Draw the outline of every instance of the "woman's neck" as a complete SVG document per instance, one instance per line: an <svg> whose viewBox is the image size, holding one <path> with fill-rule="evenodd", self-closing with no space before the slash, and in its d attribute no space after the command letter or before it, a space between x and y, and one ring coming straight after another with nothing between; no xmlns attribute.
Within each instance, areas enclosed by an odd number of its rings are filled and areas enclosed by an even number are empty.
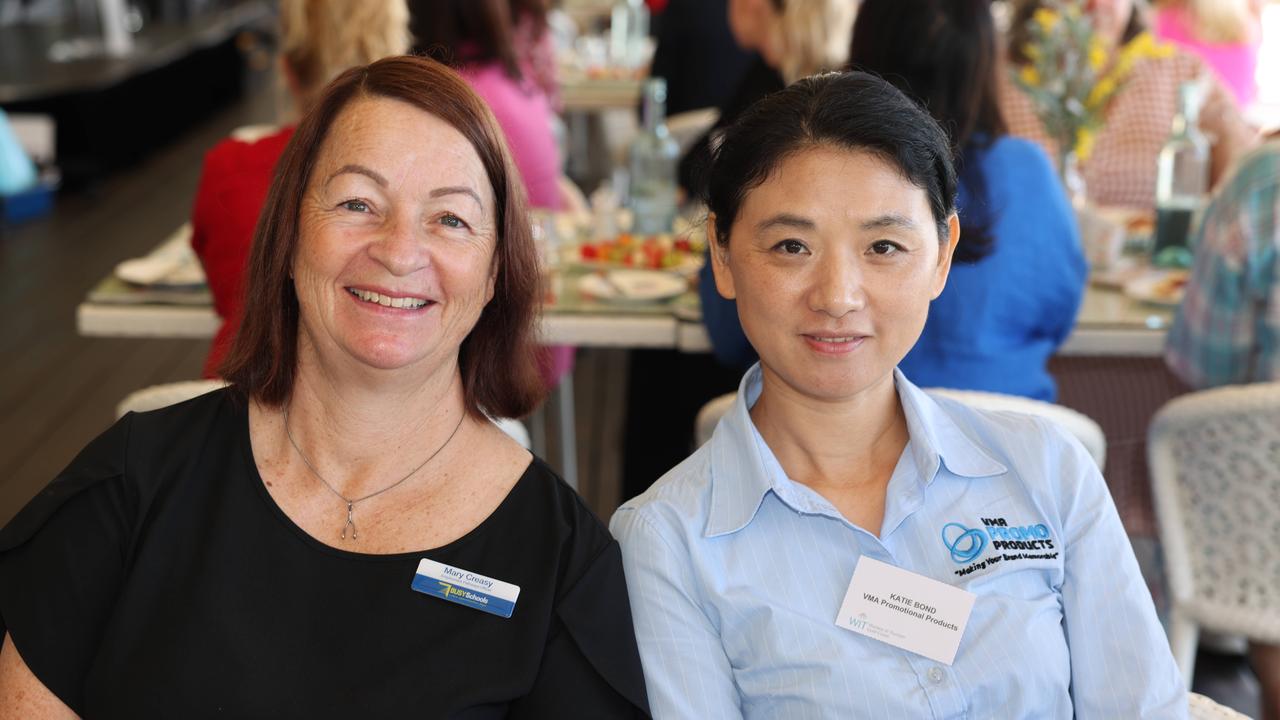
<svg viewBox="0 0 1280 720"><path fill-rule="evenodd" d="M818 400L801 394L765 369L761 396L751 410L752 420L790 478L813 487L828 496L823 488L838 491L885 487L908 438L906 421L891 372L853 397L837 402Z"/></svg>
<svg viewBox="0 0 1280 720"><path fill-rule="evenodd" d="M350 498L378 490L445 446L465 417L464 392L456 361L444 365L424 380L419 374L374 370L353 377L337 374L307 360L303 356L291 395L280 412L288 412L288 432L307 457L307 461L318 468L343 468L342 473L332 471L324 477Z"/></svg>

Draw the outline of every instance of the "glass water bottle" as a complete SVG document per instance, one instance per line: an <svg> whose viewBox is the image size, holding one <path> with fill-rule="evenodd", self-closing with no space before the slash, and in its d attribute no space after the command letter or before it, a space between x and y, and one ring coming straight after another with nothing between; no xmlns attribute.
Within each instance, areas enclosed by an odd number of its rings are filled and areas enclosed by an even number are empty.
<svg viewBox="0 0 1280 720"><path fill-rule="evenodd" d="M630 146L630 206L634 215L633 232L645 235L671 232L677 210L677 174L679 150L665 123L666 82L663 78L651 78L644 84L643 127Z"/></svg>
<svg viewBox="0 0 1280 720"><path fill-rule="evenodd" d="M1157 220L1152 262L1166 266L1185 266L1190 260L1188 242L1193 220L1205 201L1208 190L1210 151L1208 141L1197 126L1201 92L1198 83L1184 83L1180 89L1180 109L1173 122L1172 132L1159 154L1157 176L1156 201ZM1183 252L1169 250L1180 247Z"/></svg>

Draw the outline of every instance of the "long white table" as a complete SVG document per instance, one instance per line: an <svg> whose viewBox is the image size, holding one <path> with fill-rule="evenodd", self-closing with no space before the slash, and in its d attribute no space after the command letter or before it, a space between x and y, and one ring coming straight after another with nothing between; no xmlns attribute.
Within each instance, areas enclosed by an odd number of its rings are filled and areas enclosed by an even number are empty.
<svg viewBox="0 0 1280 720"><path fill-rule="evenodd" d="M612 347L674 349L687 352L708 352L711 346L702 324L667 314L633 314L625 312L558 312L551 310L541 317L541 337L545 343L594 347ZM1154 357L1160 354L1172 311L1129 299L1117 290L1090 287L1086 292L1075 330L1059 351L1061 355ZM86 299L77 309L77 327L82 336L176 338L199 339L212 337L220 323L209 304L184 305L166 304L120 304Z"/></svg>

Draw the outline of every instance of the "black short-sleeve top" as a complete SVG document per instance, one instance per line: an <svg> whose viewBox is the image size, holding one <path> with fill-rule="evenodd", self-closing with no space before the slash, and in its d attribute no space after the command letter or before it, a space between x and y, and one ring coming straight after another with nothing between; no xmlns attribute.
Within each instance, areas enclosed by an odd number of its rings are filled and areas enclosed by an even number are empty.
<svg viewBox="0 0 1280 720"><path fill-rule="evenodd" d="M498 508L472 532L441 548L395 555L362 555L326 546L299 529L273 501L257 472L249 440L247 404L225 389L159 411L128 415L102 434L0 532L0 623L36 677L71 708L86 717L374 718L379 717L645 717L647 705L618 546L574 492L535 458ZM516 585L520 594L509 619L415 591L411 586L422 558Z"/></svg>

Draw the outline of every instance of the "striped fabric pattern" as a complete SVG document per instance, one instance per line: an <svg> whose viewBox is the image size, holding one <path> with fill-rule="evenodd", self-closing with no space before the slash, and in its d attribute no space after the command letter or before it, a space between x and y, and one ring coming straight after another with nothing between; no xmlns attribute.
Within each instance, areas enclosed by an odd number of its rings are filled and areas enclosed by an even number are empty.
<svg viewBox="0 0 1280 720"><path fill-rule="evenodd" d="M1079 443L1046 422L1018 414L983 412L923 393L897 372L896 383L911 437L889 482L884 521L874 534L852 524L825 498L788 478L751 421L748 410L762 391L758 364L745 376L736 401L708 444L615 514L610 527L622 545L632 608L654 716L660 718L957 718L1186 717L1186 694L1103 478ZM969 590L978 596L953 665L947 666L834 625L855 566L863 555ZM1053 548L1011 550L986 541L976 556L951 552L956 532L1005 522L1011 527L1044 526Z"/></svg>

